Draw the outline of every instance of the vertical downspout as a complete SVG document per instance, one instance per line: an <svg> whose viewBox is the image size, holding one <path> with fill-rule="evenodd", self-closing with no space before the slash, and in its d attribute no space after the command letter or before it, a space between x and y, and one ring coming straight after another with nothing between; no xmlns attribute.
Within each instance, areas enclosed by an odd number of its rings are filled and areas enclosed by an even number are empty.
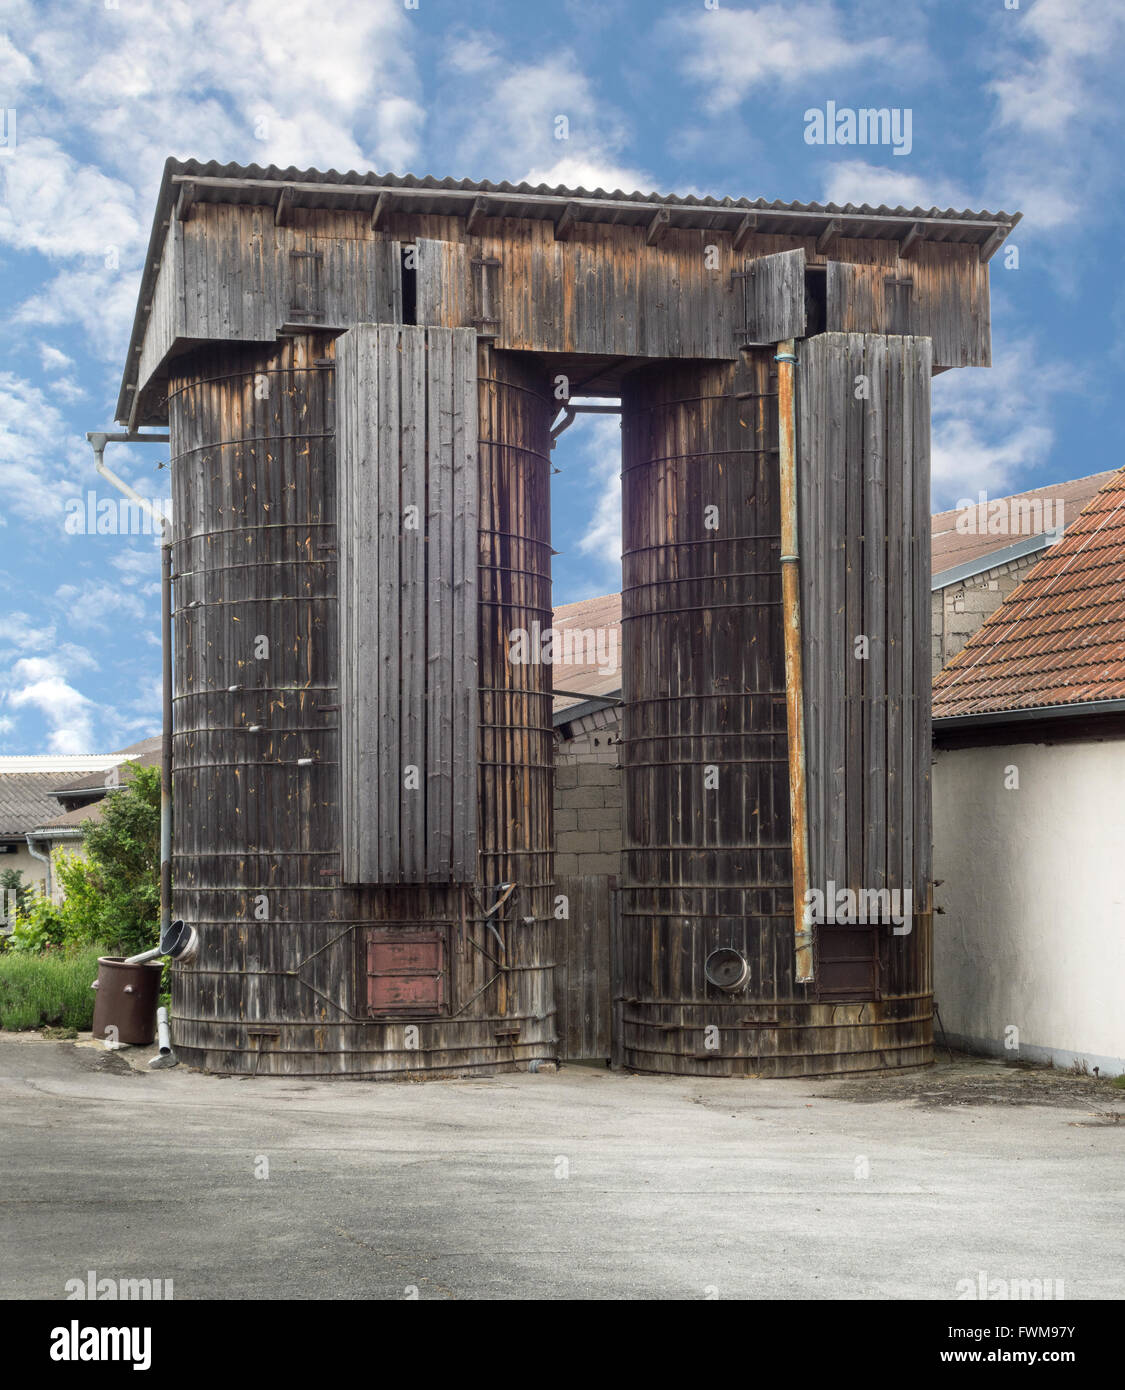
<svg viewBox="0 0 1125 1390"><path fill-rule="evenodd" d="M162 746L161 769L160 861L160 947L166 954L170 949L171 906L172 902L172 761L173 693L172 670L172 547L169 524L165 523L161 552L162 689Z"/></svg>
<svg viewBox="0 0 1125 1390"><path fill-rule="evenodd" d="M810 983L814 977L812 926L808 901L809 869L803 675L802 664L796 460L796 369L795 340L780 341L775 359L778 375L780 500L781 510L781 555L791 829L794 900L794 940L797 983Z"/></svg>
<svg viewBox="0 0 1125 1390"><path fill-rule="evenodd" d="M173 946L171 935L172 780L172 717L173 697L172 674L172 537L170 521L108 467L103 460L107 442L166 442L170 436L119 434L104 432L88 432L87 437L94 451L97 472L145 511L161 528L162 723L161 790L160 817L160 954L170 954Z"/></svg>
<svg viewBox="0 0 1125 1390"><path fill-rule="evenodd" d="M45 881L44 888L46 897L50 901L52 890L52 863L49 851L45 854L36 849L31 832L26 834L26 841L30 855L46 864Z"/></svg>

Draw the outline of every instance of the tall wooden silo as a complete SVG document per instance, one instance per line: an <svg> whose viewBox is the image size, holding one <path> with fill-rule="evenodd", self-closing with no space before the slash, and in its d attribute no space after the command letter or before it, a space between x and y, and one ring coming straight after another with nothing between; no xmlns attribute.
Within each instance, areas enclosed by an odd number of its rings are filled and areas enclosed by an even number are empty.
<svg viewBox="0 0 1125 1390"><path fill-rule="evenodd" d="M175 908L199 933L197 959L173 970L174 1042L186 1061L226 1071L354 1076L441 1075L531 1063L557 1054L552 974L567 916L552 897L551 665L513 659L513 638L550 624L550 454L552 419L573 394L621 399L624 431L625 845L615 980L619 1055L634 1067L691 1074L794 1074L924 1062L931 1046L927 668L928 384L931 371L990 362L987 260L1018 219L1002 214L805 206L169 161L164 174L117 413L130 431L167 424L171 430L175 545ZM908 933L885 921L806 921L805 892L839 886L845 895L914 892Z"/></svg>
<svg viewBox="0 0 1125 1390"><path fill-rule="evenodd" d="M806 752L800 768L808 807L808 888L831 898L808 931L815 943L807 981L800 978L791 809L792 742L787 712L779 399L776 348L748 348L736 365L649 370L629 377L623 399L624 852L620 913L620 1057L637 1069L682 1074L783 1076L919 1064L931 1059L928 691L919 683L929 668L929 340L825 334L797 344L797 475L805 485L798 501ZM854 395L861 377L872 386L871 396Z"/></svg>
<svg viewBox="0 0 1125 1390"><path fill-rule="evenodd" d="M200 956L173 974L177 1050L190 1063L218 1070L346 1075L457 1074L555 1056L548 950L552 746L544 715L550 701L549 668L508 662L508 631L549 620L548 453L552 405L540 370L478 345L472 331L362 325L342 338L296 333L272 349L210 345L177 361L167 391L175 498L177 725L175 737L176 912L200 929ZM403 513L416 505L418 526L404 530Z"/></svg>

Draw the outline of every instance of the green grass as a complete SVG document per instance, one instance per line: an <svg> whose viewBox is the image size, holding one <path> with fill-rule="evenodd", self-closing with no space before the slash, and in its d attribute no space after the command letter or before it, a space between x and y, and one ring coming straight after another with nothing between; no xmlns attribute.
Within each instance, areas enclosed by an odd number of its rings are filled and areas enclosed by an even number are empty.
<svg viewBox="0 0 1125 1390"><path fill-rule="evenodd" d="M71 952L53 951L40 955L11 952L0 955L0 1027L12 1030L24 1030L48 1026L88 1030L92 1024L95 993L90 987L98 972L98 956L107 953L104 947L87 947Z"/></svg>

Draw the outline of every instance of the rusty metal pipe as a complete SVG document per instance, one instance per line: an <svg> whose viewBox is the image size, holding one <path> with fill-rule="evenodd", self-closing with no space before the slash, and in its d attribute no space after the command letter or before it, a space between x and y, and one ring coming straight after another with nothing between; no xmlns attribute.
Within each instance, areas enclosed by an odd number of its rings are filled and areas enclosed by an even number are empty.
<svg viewBox="0 0 1125 1390"><path fill-rule="evenodd" d="M778 380L780 497L781 512L781 561L787 721L794 907L795 978L798 983L810 983L814 978L813 931L809 901L809 866L803 675L802 664L796 458L796 359L794 339L779 342L776 357Z"/></svg>

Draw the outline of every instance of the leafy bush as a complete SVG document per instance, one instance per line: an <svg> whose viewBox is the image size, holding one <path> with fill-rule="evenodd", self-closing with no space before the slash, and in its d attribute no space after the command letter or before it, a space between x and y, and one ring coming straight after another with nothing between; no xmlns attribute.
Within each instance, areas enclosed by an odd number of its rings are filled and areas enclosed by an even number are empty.
<svg viewBox="0 0 1125 1390"><path fill-rule="evenodd" d="M121 787L108 793L101 804L102 816L99 822L88 822L84 829L85 860L58 855L55 868L66 897L60 910L66 942L77 945L105 943L110 953L128 956L155 947L159 941L159 869L160 769L134 766L132 778Z"/></svg>
<svg viewBox="0 0 1125 1390"><path fill-rule="evenodd" d="M80 950L52 950L40 955L13 951L0 957L0 1027L8 1029L30 1029L45 1025L86 1030L92 1026L95 993L90 987L98 972L98 956L108 953L103 947L91 946Z"/></svg>
<svg viewBox="0 0 1125 1390"><path fill-rule="evenodd" d="M66 928L61 911L45 897L38 897L17 920L10 937L10 948L12 952L25 954L42 952L53 946L60 946L66 938Z"/></svg>

